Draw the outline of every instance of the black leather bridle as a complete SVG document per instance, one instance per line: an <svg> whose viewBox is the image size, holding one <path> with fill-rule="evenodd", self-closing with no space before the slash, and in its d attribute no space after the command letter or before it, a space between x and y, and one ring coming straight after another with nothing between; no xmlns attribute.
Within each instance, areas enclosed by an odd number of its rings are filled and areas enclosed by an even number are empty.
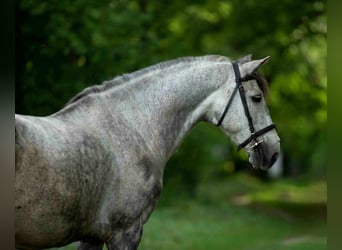
<svg viewBox="0 0 342 250"><path fill-rule="evenodd" d="M240 97L243 105L245 114L248 120L249 126L249 127L251 134L249 138L248 138L239 145L238 146L238 151L242 148L246 147L250 142L255 142L249 147L251 148L255 147L262 143L264 141L257 141L257 138L262 135L273 129L277 129L276 128L275 124L273 124L269 125L264 128L259 130L260 131L255 131L255 129L253 125L253 121L250 114L247 103L244 88L242 83L253 79L257 80L254 74L251 74L241 78L239 67L237 62L232 62L233 70L234 68L236 86L235 87L233 92L226 106L222 115L217 124L217 127L221 125L231 105L233 99L237 92L238 89L239 91Z"/></svg>

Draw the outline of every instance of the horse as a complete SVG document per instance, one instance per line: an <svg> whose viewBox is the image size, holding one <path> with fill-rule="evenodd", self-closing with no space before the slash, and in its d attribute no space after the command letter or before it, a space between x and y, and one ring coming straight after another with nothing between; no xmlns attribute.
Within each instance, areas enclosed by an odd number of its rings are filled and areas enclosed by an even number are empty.
<svg viewBox="0 0 342 250"><path fill-rule="evenodd" d="M254 169L268 169L276 160L280 151L280 140L269 113L266 102L262 78L257 69L269 59L269 57L253 61L250 54L235 61L221 55L208 55L195 57L185 57L163 62L129 74L125 74L103 83L86 88L70 100L62 109L48 116L32 116L15 114L15 172L15 244L17 249L41 249L63 246L79 240L78 250L100 250L105 244L109 250L120 249L137 249L142 235L143 227L155 207L163 186L163 174L166 163L191 128L199 122L204 121L218 126L233 143L246 151L250 163Z"/></svg>

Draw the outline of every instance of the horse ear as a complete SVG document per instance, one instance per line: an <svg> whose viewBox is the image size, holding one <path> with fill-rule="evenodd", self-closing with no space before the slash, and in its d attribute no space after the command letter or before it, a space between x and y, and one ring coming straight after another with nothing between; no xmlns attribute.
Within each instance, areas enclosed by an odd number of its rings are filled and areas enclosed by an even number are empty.
<svg viewBox="0 0 342 250"><path fill-rule="evenodd" d="M249 55L246 55L237 59L238 64L239 63L243 63L250 62L252 59L252 54L247 54Z"/></svg>
<svg viewBox="0 0 342 250"><path fill-rule="evenodd" d="M270 58L270 56L268 56L262 59L256 60L255 60L247 62L241 64L240 69L241 73L241 77L243 77L249 75L253 73L262 65L267 62Z"/></svg>

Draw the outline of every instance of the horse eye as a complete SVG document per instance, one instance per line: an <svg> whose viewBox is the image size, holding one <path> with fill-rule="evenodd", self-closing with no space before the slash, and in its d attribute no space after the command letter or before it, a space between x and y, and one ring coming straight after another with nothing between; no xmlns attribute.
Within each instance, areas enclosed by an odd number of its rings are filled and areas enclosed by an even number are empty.
<svg viewBox="0 0 342 250"><path fill-rule="evenodd" d="M255 95L251 97L252 101L256 103L257 103L261 102L262 98L262 95L258 94L260 95Z"/></svg>

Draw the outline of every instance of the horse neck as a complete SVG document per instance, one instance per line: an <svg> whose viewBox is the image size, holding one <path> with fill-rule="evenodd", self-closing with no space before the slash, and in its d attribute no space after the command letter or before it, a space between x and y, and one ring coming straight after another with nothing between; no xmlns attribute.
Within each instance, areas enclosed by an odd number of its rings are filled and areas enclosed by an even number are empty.
<svg viewBox="0 0 342 250"><path fill-rule="evenodd" d="M150 149L159 158L167 160L178 146L186 134L198 121L202 120L204 114L209 104L209 96L225 82L228 76L227 63L210 62L194 62L186 64L178 64L171 68L161 69L142 76L138 79L132 81L117 87L108 93L109 100L114 101L116 109L118 109L130 128L137 132L143 137Z"/></svg>

